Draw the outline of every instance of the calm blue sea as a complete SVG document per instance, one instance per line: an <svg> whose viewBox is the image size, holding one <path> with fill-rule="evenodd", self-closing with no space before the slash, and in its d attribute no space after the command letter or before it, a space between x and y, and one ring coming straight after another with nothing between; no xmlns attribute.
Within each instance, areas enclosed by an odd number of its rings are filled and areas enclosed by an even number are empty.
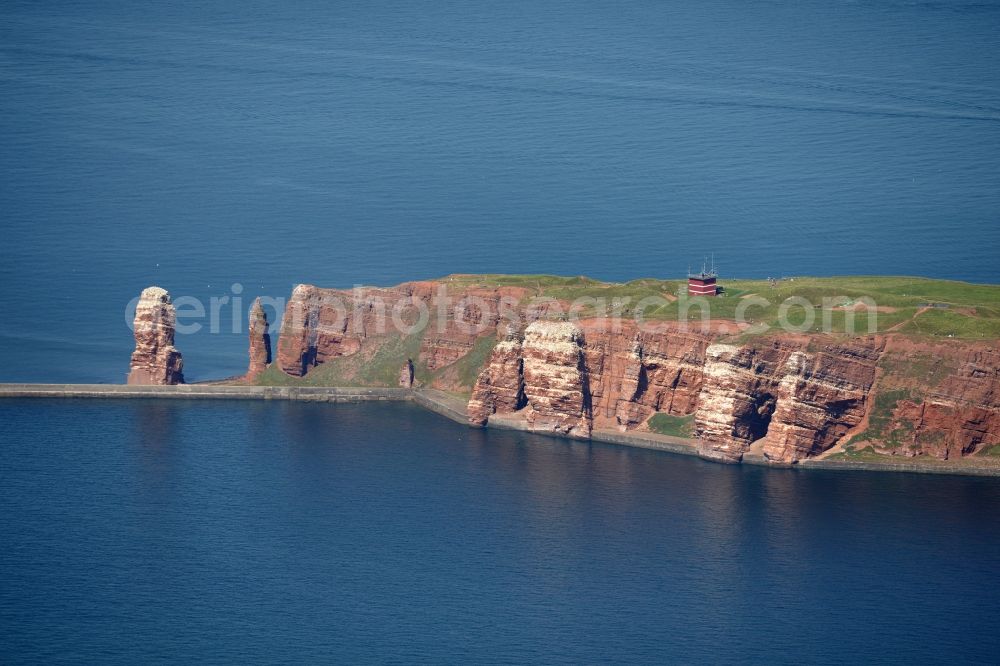
<svg viewBox="0 0 1000 666"><path fill-rule="evenodd" d="M0 453L0 660L89 663L499 663L994 663L999 652L1000 486L995 479L783 470L725 466L668 454L500 431L472 431L412 405L326 405L238 402L0 400L5 437Z"/></svg>
<svg viewBox="0 0 1000 666"><path fill-rule="evenodd" d="M469 272L549 272L616 280L678 276L712 252L724 276L907 274L1000 283L1000 3L975 1L575 2L533 0L404 2L5 2L0 7L0 381L122 382L132 346L125 305L150 283L203 303L229 296L219 312L241 324L253 296L284 296L299 282L346 287ZM731 468L658 453L464 429L411 406L220 403L2 401L0 405L0 662L145 663L153 662L721 662L996 661L1000 616L1000 484L993 480ZM237 374L246 367L244 330L178 335L190 380Z"/></svg>
<svg viewBox="0 0 1000 666"><path fill-rule="evenodd" d="M0 15L0 380L122 382L132 342L124 314L126 303L150 283L205 301L242 285L241 322L254 295L286 296L299 281L331 286L386 284L459 272L545 272L621 280L647 276L676 277L713 251L723 276L904 274L1000 283L1000 3L982 0L702 2L434 1L44 2L5 0ZM245 369L245 340L229 328L225 335L191 334L179 340L191 380L231 375Z"/></svg>

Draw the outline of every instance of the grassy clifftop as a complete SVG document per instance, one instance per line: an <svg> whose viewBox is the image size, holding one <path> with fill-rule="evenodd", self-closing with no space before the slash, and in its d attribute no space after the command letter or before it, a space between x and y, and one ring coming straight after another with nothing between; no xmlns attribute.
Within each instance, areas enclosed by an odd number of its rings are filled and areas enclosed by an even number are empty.
<svg viewBox="0 0 1000 666"><path fill-rule="evenodd" d="M846 320L853 317L855 331L866 332L872 317L877 333L890 331L919 336L989 339L1000 338L1000 285L988 285L910 277L852 276L823 278L799 277L780 280L772 284L765 280L719 280L725 294L703 301L710 318L732 320L742 311L744 319L774 327L779 326L784 302L786 320L797 327L807 322L806 305L811 306L814 323L808 330L823 330L824 319L832 331L845 331ZM598 299L609 305L615 298L627 303L622 310L623 315L634 316L641 302L643 317L655 320L695 320L702 317L702 307L677 296L686 290L686 282L678 280L639 279L623 283L607 283L585 277L565 277L546 275L450 275L440 281L456 288L509 286L529 289L533 297L550 298L567 302ZM581 317L600 313L584 301L577 311Z"/></svg>
<svg viewBox="0 0 1000 666"><path fill-rule="evenodd" d="M603 282L589 278L545 275L452 275L436 280L458 294L472 287L517 287L527 291L521 303L527 307L533 298L555 299L565 306L574 303L575 316L584 317L609 313L615 300L623 304L619 309L623 317L635 317L640 311L646 320L697 321L704 316L717 321L741 319L771 332L782 331L782 318L806 332L828 330L834 334L847 332L847 320L853 317L855 333L866 334L872 317L876 333L891 332L915 338L983 340L1000 340L1000 286L908 277L799 277L770 282L766 280L719 280L725 292L716 298L687 299L685 280L639 279L622 283ZM304 377L289 377L273 365L256 380L266 385L395 386L400 368L407 358L414 358L416 379L425 385L439 380L469 392L496 339L491 335L482 337L470 352L450 366L431 372L418 359L424 332L408 335L389 334L380 343L356 355L332 359L313 369ZM806 329L803 325L810 315L814 322ZM753 333L741 333L738 338L746 338Z"/></svg>

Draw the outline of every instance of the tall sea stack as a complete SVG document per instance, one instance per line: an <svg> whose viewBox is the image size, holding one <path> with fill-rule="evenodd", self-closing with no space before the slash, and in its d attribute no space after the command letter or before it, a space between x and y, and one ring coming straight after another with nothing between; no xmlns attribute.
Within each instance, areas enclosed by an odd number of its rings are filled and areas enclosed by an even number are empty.
<svg viewBox="0 0 1000 666"><path fill-rule="evenodd" d="M271 342L269 332L269 324L266 313L261 304L259 296L251 308L249 315L249 364L245 378L247 382L253 382L266 368L272 361Z"/></svg>
<svg viewBox="0 0 1000 666"><path fill-rule="evenodd" d="M153 286L143 290L136 308L134 323L135 350L132 354L127 384L136 385L171 385L184 383L182 354L174 347L175 323L175 310L167 291L159 287Z"/></svg>

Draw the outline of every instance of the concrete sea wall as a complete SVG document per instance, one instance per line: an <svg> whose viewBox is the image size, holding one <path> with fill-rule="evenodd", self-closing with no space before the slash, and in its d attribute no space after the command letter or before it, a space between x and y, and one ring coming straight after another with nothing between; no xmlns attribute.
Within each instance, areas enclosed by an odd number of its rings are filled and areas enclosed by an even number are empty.
<svg viewBox="0 0 1000 666"><path fill-rule="evenodd" d="M286 400L334 402L387 401L412 400L412 390L396 388L233 386L189 384L157 386L96 384L0 384L0 398L155 398L178 399L233 399Z"/></svg>

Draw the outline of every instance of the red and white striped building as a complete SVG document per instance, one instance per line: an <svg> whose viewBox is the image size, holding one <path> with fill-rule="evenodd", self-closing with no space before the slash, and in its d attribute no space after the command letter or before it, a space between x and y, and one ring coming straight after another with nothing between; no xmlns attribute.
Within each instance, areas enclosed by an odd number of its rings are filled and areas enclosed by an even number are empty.
<svg viewBox="0 0 1000 666"><path fill-rule="evenodd" d="M714 271L708 271L704 270L699 273L689 273L688 278L688 296L708 296L713 297L718 294L717 275Z"/></svg>

